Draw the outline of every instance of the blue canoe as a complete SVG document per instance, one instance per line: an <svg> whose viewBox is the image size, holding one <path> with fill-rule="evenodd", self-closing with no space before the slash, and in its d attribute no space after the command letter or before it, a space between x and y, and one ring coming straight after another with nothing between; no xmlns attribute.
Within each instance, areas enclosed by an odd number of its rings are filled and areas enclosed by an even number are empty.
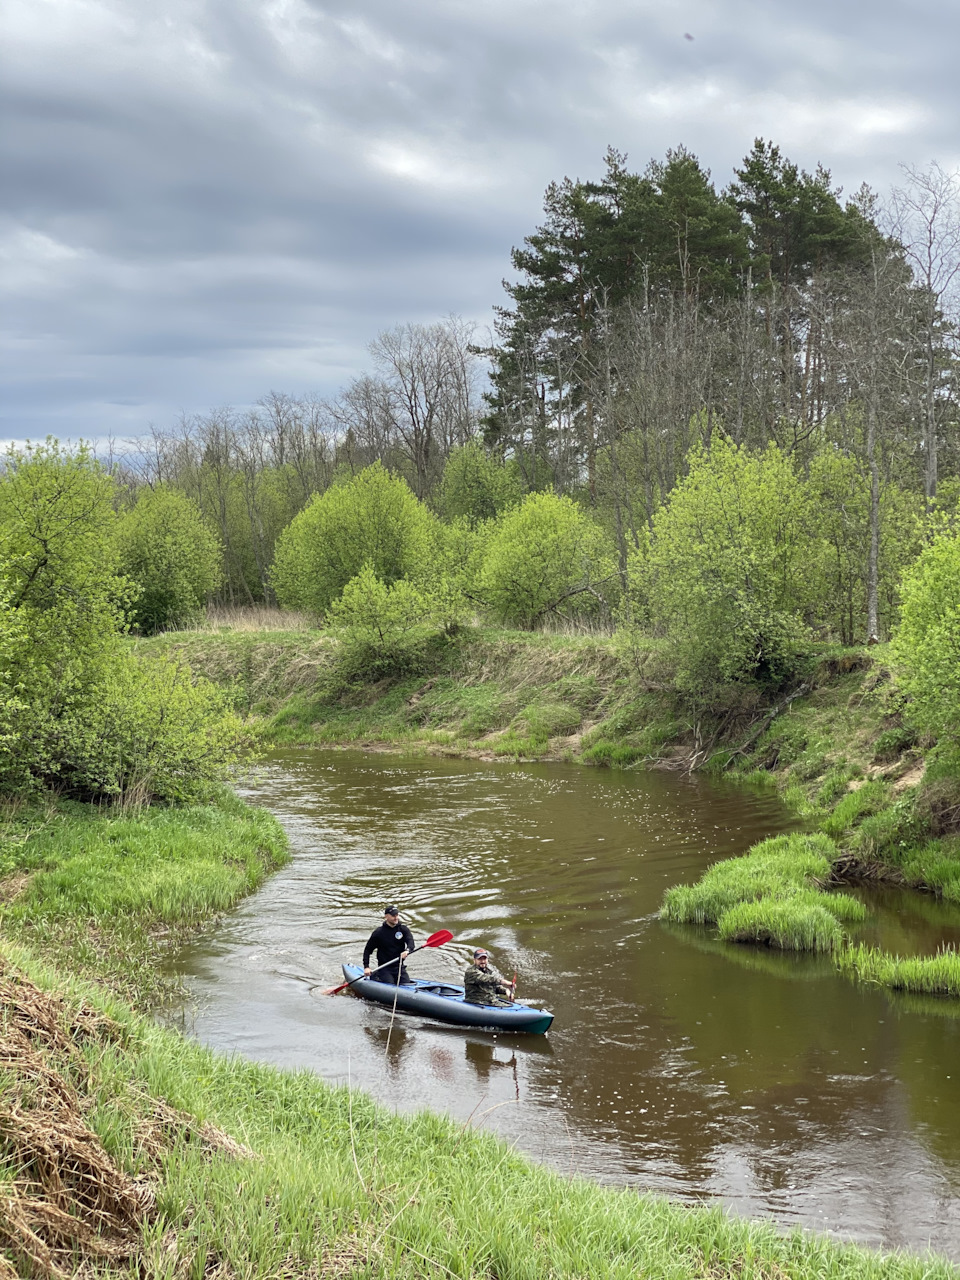
<svg viewBox="0 0 960 1280"><path fill-rule="evenodd" d="M391 1008L396 1007L397 1011L422 1016L457 1025L494 1030L543 1034L550 1028L554 1017L552 1013L516 1003L505 1006L482 1005L465 1002L463 986L428 980L416 980L410 985L396 985L363 978L361 966L342 964L344 978L352 983L351 990L362 998Z"/></svg>

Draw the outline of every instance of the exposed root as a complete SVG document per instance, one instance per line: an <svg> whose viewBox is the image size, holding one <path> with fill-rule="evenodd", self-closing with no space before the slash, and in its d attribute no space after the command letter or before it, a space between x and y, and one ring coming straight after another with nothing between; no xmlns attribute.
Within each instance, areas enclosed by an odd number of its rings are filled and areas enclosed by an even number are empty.
<svg viewBox="0 0 960 1280"><path fill-rule="evenodd" d="M866 882L875 884L902 885L904 881L903 873L897 868L874 860L862 860L851 854L843 854L832 862L830 875L825 883L829 886L834 887L840 885Z"/></svg>

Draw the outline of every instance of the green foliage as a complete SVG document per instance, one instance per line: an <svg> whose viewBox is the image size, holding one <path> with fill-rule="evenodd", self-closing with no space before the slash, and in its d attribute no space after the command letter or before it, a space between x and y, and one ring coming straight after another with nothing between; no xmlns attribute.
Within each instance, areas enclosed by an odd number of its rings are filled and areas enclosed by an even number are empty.
<svg viewBox="0 0 960 1280"><path fill-rule="evenodd" d="M878 984L896 990L947 996L960 996L960 955L955 949L944 949L932 956L903 957L891 955L877 948L857 945L837 953L836 962L841 972L865 982Z"/></svg>
<svg viewBox="0 0 960 1280"><path fill-rule="evenodd" d="M806 639L803 617L810 598L811 513L805 492L788 459L773 445L758 454L716 438L710 450L700 449L692 454L689 473L654 517L650 553L634 559L630 574L641 581L653 621L665 630L676 669L677 689L695 701L720 702L728 685L748 680L778 688L798 672Z"/></svg>
<svg viewBox="0 0 960 1280"><path fill-rule="evenodd" d="M845 834L867 815L874 814L884 805L888 797L888 789L885 784L879 781L870 781L849 792L837 803L832 812L822 819L820 826L826 834L836 839Z"/></svg>
<svg viewBox="0 0 960 1280"><path fill-rule="evenodd" d="M388 585L378 578L372 566L368 562L344 588L339 600L329 608L328 617L331 625L340 638L340 649L337 660L338 674L348 680L372 681L416 673L423 665L423 643L429 634L434 614L430 599L407 580L401 579Z"/></svg>
<svg viewBox="0 0 960 1280"><path fill-rule="evenodd" d="M756 845L748 854L718 863L709 869L695 886L676 886L666 892L660 914L662 918L677 923L717 923L724 912L738 903L756 901L766 897L785 898L809 889L813 882L827 878L837 847L825 835L793 833L771 838Z"/></svg>
<svg viewBox="0 0 960 1280"><path fill-rule="evenodd" d="M315 498L297 515L279 539L271 576L278 599L283 605L322 614L338 598L345 587L368 563L378 578L389 585L403 578L420 579L428 572L437 539L436 519L413 494L404 480L390 475L379 462L348 480L343 480Z"/></svg>
<svg viewBox="0 0 960 1280"><path fill-rule="evenodd" d="M463 520L471 527L486 521L495 520L503 511L516 504L522 498L523 484L515 464L508 463L488 453L477 440L451 451L444 468L437 495L437 509L448 522Z"/></svg>
<svg viewBox="0 0 960 1280"><path fill-rule="evenodd" d="M809 466L809 490L817 512L817 533L822 542L822 551L812 554L810 570L817 578L817 592L811 608L817 621L848 646L866 635L867 570L870 535L870 476L858 454L829 445L816 452ZM920 497L889 481L882 486L879 507L878 601L883 632L888 634L898 614L900 580L907 565L914 559L920 548Z"/></svg>
<svg viewBox="0 0 960 1280"><path fill-rule="evenodd" d="M960 534L948 534L937 538L920 556L903 579L901 621L893 642L893 654L900 667L900 679L903 689L914 698L910 715L920 727L952 742L960 742Z"/></svg>
<svg viewBox="0 0 960 1280"><path fill-rule="evenodd" d="M221 549L218 541L203 519L197 505L180 491L165 487L141 489L133 508L121 516L118 533L121 571L139 588L131 615L138 628L147 635L195 620L221 581Z"/></svg>
<svg viewBox="0 0 960 1280"><path fill-rule="evenodd" d="M204 679L193 679L189 669L170 661L150 661L121 650L104 666L90 701L64 715L58 727L59 758L56 781L72 794L181 802L202 798L212 786L224 781L238 758L251 750L251 737L231 708L228 694Z"/></svg>
<svg viewBox="0 0 960 1280"><path fill-rule="evenodd" d="M598 612L605 605L614 568L613 552L604 534L571 499L547 493L530 494L523 503L502 517L491 535L479 577L479 589L497 616L506 622L531 629L546 616L580 616Z"/></svg>
<svg viewBox="0 0 960 1280"><path fill-rule="evenodd" d="M111 479L83 446L72 452L52 444L8 453L0 486L0 791L9 794L48 785L79 795L184 798L220 779L247 742L222 694L169 664L143 665L122 648L125 608L135 591L119 571L119 545Z"/></svg>

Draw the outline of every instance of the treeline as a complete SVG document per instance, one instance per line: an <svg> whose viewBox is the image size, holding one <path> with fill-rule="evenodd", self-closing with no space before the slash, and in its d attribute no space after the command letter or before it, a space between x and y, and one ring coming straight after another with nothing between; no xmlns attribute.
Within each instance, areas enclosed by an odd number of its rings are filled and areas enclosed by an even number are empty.
<svg viewBox="0 0 960 1280"><path fill-rule="evenodd" d="M314 496L378 461L442 519L490 517L525 494L545 492L572 498L612 539L621 592L628 592L628 564L653 533L656 518L699 454L719 440L760 454L773 444L814 497L818 529L832 549L831 602L811 623L845 641L886 636L896 617L898 575L917 547L915 517L955 507L958 464L956 292L960 247L957 181L936 167L908 173L885 207L865 188L843 203L826 170L804 173L769 143L758 141L727 187L719 191L695 157L680 148L636 174L611 150L599 181L564 181L547 189L544 221L512 255L518 280L506 286L510 305L497 310L497 344L478 350L469 327L454 318L432 325L405 325L380 335L372 346L373 368L331 401L272 394L246 412L222 410L153 432L126 474L130 488L170 488L189 496L219 540L224 564L218 599L235 604L277 599L272 569L278 538ZM463 497L462 459L447 473L467 445L483 449L485 498Z"/></svg>

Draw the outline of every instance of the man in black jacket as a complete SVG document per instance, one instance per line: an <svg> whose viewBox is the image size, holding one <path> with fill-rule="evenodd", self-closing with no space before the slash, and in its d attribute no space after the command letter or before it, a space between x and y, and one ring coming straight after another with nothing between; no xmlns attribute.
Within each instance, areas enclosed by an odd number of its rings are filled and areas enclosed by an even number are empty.
<svg viewBox="0 0 960 1280"><path fill-rule="evenodd" d="M363 954L364 977L372 977L376 981L403 985L412 983L403 961L414 948L414 939L408 926L400 922L398 907L389 904L384 910L384 922L372 932L366 944ZM392 961L398 961L379 973L371 975L370 957L375 950L377 958L377 968Z"/></svg>

